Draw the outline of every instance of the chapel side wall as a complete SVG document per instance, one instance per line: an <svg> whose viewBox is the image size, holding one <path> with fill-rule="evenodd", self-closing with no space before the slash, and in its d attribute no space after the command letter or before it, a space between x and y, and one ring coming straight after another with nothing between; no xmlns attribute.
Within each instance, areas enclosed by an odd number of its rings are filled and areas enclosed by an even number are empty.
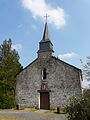
<svg viewBox="0 0 90 120"><path fill-rule="evenodd" d="M48 68L48 80L47 78L49 89L51 90L50 95L50 109L54 109L61 105L61 106L64 105L68 104L69 100L69 98L74 97L72 96L79 98L83 97L82 96L82 93L80 81L80 77L79 70L64 63L54 59L52 59L50 63L50 66Z"/></svg>
<svg viewBox="0 0 90 120"><path fill-rule="evenodd" d="M27 108L27 107L38 108L39 108L39 102L40 94L36 91L40 89L41 82L40 79L40 75L39 77L40 72L38 68L37 67L37 62L34 63L22 71L17 77L16 92L16 99L17 103L22 105Z"/></svg>

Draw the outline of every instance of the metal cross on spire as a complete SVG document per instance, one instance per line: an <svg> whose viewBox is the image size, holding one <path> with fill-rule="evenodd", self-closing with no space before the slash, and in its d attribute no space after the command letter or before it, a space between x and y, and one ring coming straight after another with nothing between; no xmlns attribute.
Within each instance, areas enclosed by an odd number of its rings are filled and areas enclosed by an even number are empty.
<svg viewBox="0 0 90 120"><path fill-rule="evenodd" d="M46 18L46 24L47 22L47 18L50 16L46 14L44 17Z"/></svg>

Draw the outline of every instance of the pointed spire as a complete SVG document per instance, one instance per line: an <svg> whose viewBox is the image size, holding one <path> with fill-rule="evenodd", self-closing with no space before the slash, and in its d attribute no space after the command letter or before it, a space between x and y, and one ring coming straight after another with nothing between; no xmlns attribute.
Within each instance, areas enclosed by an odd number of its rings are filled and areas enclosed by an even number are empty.
<svg viewBox="0 0 90 120"><path fill-rule="evenodd" d="M42 40L42 42L49 41L50 41L50 37L48 29L47 21L46 20L44 32Z"/></svg>
<svg viewBox="0 0 90 120"><path fill-rule="evenodd" d="M44 31L42 40L39 42L39 48L38 53L45 52L49 52L50 53L50 57L52 52L53 53L54 52L53 47L53 45L51 41L50 42L50 37L48 29L47 21L47 17L48 17L46 14L45 18L46 16L46 21Z"/></svg>

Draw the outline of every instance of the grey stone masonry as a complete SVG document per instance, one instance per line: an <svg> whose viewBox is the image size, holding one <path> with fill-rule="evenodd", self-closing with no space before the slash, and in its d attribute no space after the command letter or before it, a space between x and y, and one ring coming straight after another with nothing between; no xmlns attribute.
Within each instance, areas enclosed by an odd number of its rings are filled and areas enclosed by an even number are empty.
<svg viewBox="0 0 90 120"><path fill-rule="evenodd" d="M17 76L16 93L16 100L18 104L21 104L25 106L23 107L27 107L40 108L40 93L37 91L40 90L43 79L42 78L42 72L43 68L46 68L47 70L47 77L45 81L47 82L49 90L51 91L50 94L50 109L55 109L59 106L65 105L68 104L70 98L74 96L74 97L81 98L82 96L81 81L81 70L66 63L52 56L51 57L42 59L37 59L27 67L21 72Z"/></svg>

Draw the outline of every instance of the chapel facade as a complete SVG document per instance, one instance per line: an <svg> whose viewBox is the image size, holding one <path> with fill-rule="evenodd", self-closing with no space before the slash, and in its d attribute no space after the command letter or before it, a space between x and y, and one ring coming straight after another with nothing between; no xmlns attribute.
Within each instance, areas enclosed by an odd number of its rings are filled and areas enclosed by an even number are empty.
<svg viewBox="0 0 90 120"><path fill-rule="evenodd" d="M47 22L46 21L45 26L42 40L39 43L39 49L37 53L37 58L20 72L17 76L16 89L16 98L17 104L19 104L23 105L24 108L29 108L48 109L55 109L59 106L67 105L69 102L69 98L73 97L80 98L82 97L82 90L81 86L82 78L82 74L81 70L59 59L53 56L54 51L53 49L53 45L50 39Z"/></svg>

